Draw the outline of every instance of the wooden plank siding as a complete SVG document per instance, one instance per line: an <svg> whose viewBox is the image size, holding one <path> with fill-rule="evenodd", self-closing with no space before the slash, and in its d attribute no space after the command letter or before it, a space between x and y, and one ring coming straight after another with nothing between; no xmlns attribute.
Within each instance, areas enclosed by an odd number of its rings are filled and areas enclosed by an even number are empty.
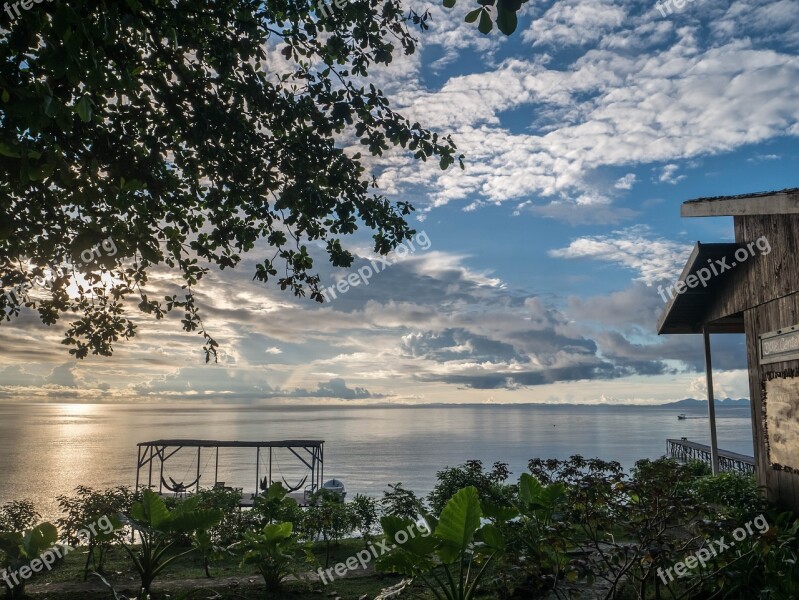
<svg viewBox="0 0 799 600"><path fill-rule="evenodd" d="M708 317L744 312L755 459L759 483L766 487L769 499L783 507L799 511L799 474L773 469L768 458L764 408L768 411L768 398L764 399L764 382L769 373L779 373L799 369L799 359L760 366L758 342L759 335L799 323L799 262L796 257L799 252L799 215L752 215L735 217L735 237L737 243L749 243L763 236L768 239L772 249L769 255L758 255L738 267L713 306ZM799 466L798 456L795 466Z"/></svg>

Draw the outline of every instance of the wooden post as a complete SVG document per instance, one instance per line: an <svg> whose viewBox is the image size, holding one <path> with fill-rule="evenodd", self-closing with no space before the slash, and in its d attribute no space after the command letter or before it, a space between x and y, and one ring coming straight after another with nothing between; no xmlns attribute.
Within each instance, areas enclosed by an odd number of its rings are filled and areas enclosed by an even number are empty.
<svg viewBox="0 0 799 600"><path fill-rule="evenodd" d="M197 459L197 477L195 493L199 493L200 485L200 480L201 472L200 474L201 452L201 448L202 447L198 446Z"/></svg>
<svg viewBox="0 0 799 600"><path fill-rule="evenodd" d="M142 448L137 446L137 462L136 483L135 490L138 491L139 487L140 472L141 464L141 458Z"/></svg>
<svg viewBox="0 0 799 600"><path fill-rule="evenodd" d="M153 460L153 447L151 446L149 447L150 455L149 469L148 482L148 488L152 490L152 482Z"/></svg>
<svg viewBox="0 0 799 600"><path fill-rule="evenodd" d="M256 452L256 482L255 491L253 495L253 500L258 496L260 484L260 474L259 470L260 464L260 446L258 446Z"/></svg>
<svg viewBox="0 0 799 600"><path fill-rule="evenodd" d="M717 475L719 471L719 465L716 426L713 384L710 336L706 327L703 327L703 332L705 359L707 390L709 420L710 424L711 450L711 466L713 475Z"/></svg>
<svg viewBox="0 0 799 600"><path fill-rule="evenodd" d="M270 445L269 452L268 474L269 485L271 486L273 482L272 477L272 448Z"/></svg>
<svg viewBox="0 0 799 600"><path fill-rule="evenodd" d="M215 488L218 482L218 478L219 456L219 448L217 445L216 449L215 468L215 481L214 486Z"/></svg>
<svg viewBox="0 0 799 600"><path fill-rule="evenodd" d="M159 475L159 494L163 493L163 485L164 477L163 473L164 467L164 454L159 449L156 453L158 454L160 462Z"/></svg>

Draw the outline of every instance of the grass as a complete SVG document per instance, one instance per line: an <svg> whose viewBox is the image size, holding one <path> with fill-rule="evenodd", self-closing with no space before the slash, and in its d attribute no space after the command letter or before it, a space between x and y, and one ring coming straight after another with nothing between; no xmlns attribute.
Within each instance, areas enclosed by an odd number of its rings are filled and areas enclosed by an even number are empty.
<svg viewBox="0 0 799 600"><path fill-rule="evenodd" d="M293 600L326 600L332 591L343 600L356 600L365 595L372 598L382 589L400 581L401 577L376 574L371 568L367 571L357 570L347 577L337 579L325 587L318 581L304 580L286 582L285 589L276 595L267 596L260 574L250 565L241 566L239 557L229 556L211 562L212 579L206 578L202 557L196 552L176 560L157 578L154 591L156 599L195 600L209 599L222 600L266 598ZM57 600L96 600L113 598L111 592L95 577L91 575L87 582L82 581L86 554L85 547L73 551L50 571L38 575L28 581L27 590L30 597ZM106 578L121 595L135 595L139 582L138 574L132 567L130 559L122 548L112 547L108 553L103 570ZM331 545L329 567L342 562L365 547L362 539L348 539ZM324 543L317 543L311 548L318 564L303 566L303 571L312 572L324 565L326 551Z"/></svg>

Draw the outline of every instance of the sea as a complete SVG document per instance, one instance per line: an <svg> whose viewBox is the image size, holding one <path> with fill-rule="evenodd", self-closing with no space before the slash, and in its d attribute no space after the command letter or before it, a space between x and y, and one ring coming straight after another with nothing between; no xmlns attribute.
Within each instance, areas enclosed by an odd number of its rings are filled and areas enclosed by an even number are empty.
<svg viewBox="0 0 799 600"><path fill-rule="evenodd" d="M248 441L302 439L324 440L324 478L344 481L349 497L359 493L379 497L389 484L399 483L423 496L434 487L438 470L477 458L488 466L498 460L509 464L514 479L527 469L528 460L535 457L564 459L574 454L618 461L628 470L641 458L658 458L666 452L666 438L683 438L709 444L709 429L706 411L697 409L602 405L486 405L269 407L219 405L198 407L157 405L61 404L0 404L0 504L15 499L31 499L46 518L58 516L57 496L71 494L78 485L102 488L136 484L137 443L162 439L209 439ZM251 494L256 485L256 454L254 449L221 449L218 473L215 477L215 453L203 450L200 457L201 486L213 487L216 479ZM747 455L753 454L751 418L748 408L717 408L718 447ZM273 452L273 478L292 487L302 483L306 469L291 452L281 449ZM183 449L166 462L164 479L191 484L196 478L197 450ZM263 478L267 469L266 453L262 453L258 469ZM146 468L140 474L145 484L149 474ZM160 474L155 470L152 481L157 485ZM684 412L688 418L679 421L677 415Z"/></svg>

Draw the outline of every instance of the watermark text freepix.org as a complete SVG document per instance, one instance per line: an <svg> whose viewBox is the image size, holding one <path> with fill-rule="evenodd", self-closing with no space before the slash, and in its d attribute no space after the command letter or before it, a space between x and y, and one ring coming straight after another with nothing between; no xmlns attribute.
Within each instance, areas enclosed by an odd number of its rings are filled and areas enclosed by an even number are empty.
<svg viewBox="0 0 799 600"><path fill-rule="evenodd" d="M11 19L21 17L20 7L24 10L30 10L36 4L41 4L44 0L18 0L14 2L6 2L3 7ZM16 16L11 12L12 7ZM53 0L46 0L47 2L51 2Z"/></svg>
<svg viewBox="0 0 799 600"><path fill-rule="evenodd" d="M60 265L52 264L46 267L44 276L31 277L30 281L33 285L42 288L50 289L55 278L62 276L74 267L80 268L90 266L96 261L104 257L112 258L118 254L119 250L113 238L108 237L94 245L81 251L72 261L66 261ZM2 292L13 302L18 303L17 294L24 295L25 290L22 286ZM4 289L2 280L0 280L0 290Z"/></svg>
<svg viewBox="0 0 799 600"><path fill-rule="evenodd" d="M357 287L361 285L368 285L372 277L386 268L396 263L398 259L401 259L417 251L417 245L420 250L425 251L431 247L431 242L426 232L422 231L416 234L414 238L398 245L395 249L392 260L379 257L354 272L349 273L346 278L342 278L336 285L327 287L321 293L326 303L337 297L337 293L344 294L352 287Z"/></svg>
<svg viewBox="0 0 799 600"><path fill-rule="evenodd" d="M663 0L662 2L658 1L655 6L659 10L663 18L672 14L673 14L672 4L677 10L681 10L689 3L693 3L695 0Z"/></svg>
<svg viewBox="0 0 799 600"><path fill-rule="evenodd" d="M674 573L678 578L687 576L689 572L698 566L705 567L708 561L734 546L736 542L741 542L754 533L752 526L756 526L756 532L762 535L767 532L770 527L765 517L761 514L741 527L735 529L732 533L733 540L727 542L724 537L716 540L710 540L707 546L700 549L692 555L666 569L658 568L657 573L663 583L667 585L666 575L672 583L675 578Z"/></svg>
<svg viewBox="0 0 799 600"><path fill-rule="evenodd" d="M390 544L390 539L379 540L352 556L328 569L324 570L320 567L317 573L323 585L328 585L337 577L344 577L348 571L353 571L359 568L366 569L371 561L384 555L397 547L416 537L417 533L424 538L428 537L431 533L431 529L424 519L420 520L412 524L404 530L397 531L394 536L394 544Z"/></svg>
<svg viewBox="0 0 799 600"><path fill-rule="evenodd" d="M11 589L32 577L34 573L51 570L57 560L64 557L75 548L67 545L57 545L43 552L39 558L35 558L27 565L21 567L17 570L12 572L4 571L0 574L0 579ZM109 517L104 516L80 531L76 535L79 541L86 541L99 533L108 534L112 533L115 528Z"/></svg>
<svg viewBox="0 0 799 600"><path fill-rule="evenodd" d="M705 288L712 278L732 269L755 255L755 247L759 250L762 256L768 255L772 249L769 241L764 235L756 240L738 248L733 255L735 260L728 263L729 256L724 256L719 259L707 259L708 266L699 269L682 280L677 281L676 284L664 287L660 284L657 289L664 303L668 303L670 299L675 299L674 291L678 295L685 293L689 289L693 289L700 285Z"/></svg>

